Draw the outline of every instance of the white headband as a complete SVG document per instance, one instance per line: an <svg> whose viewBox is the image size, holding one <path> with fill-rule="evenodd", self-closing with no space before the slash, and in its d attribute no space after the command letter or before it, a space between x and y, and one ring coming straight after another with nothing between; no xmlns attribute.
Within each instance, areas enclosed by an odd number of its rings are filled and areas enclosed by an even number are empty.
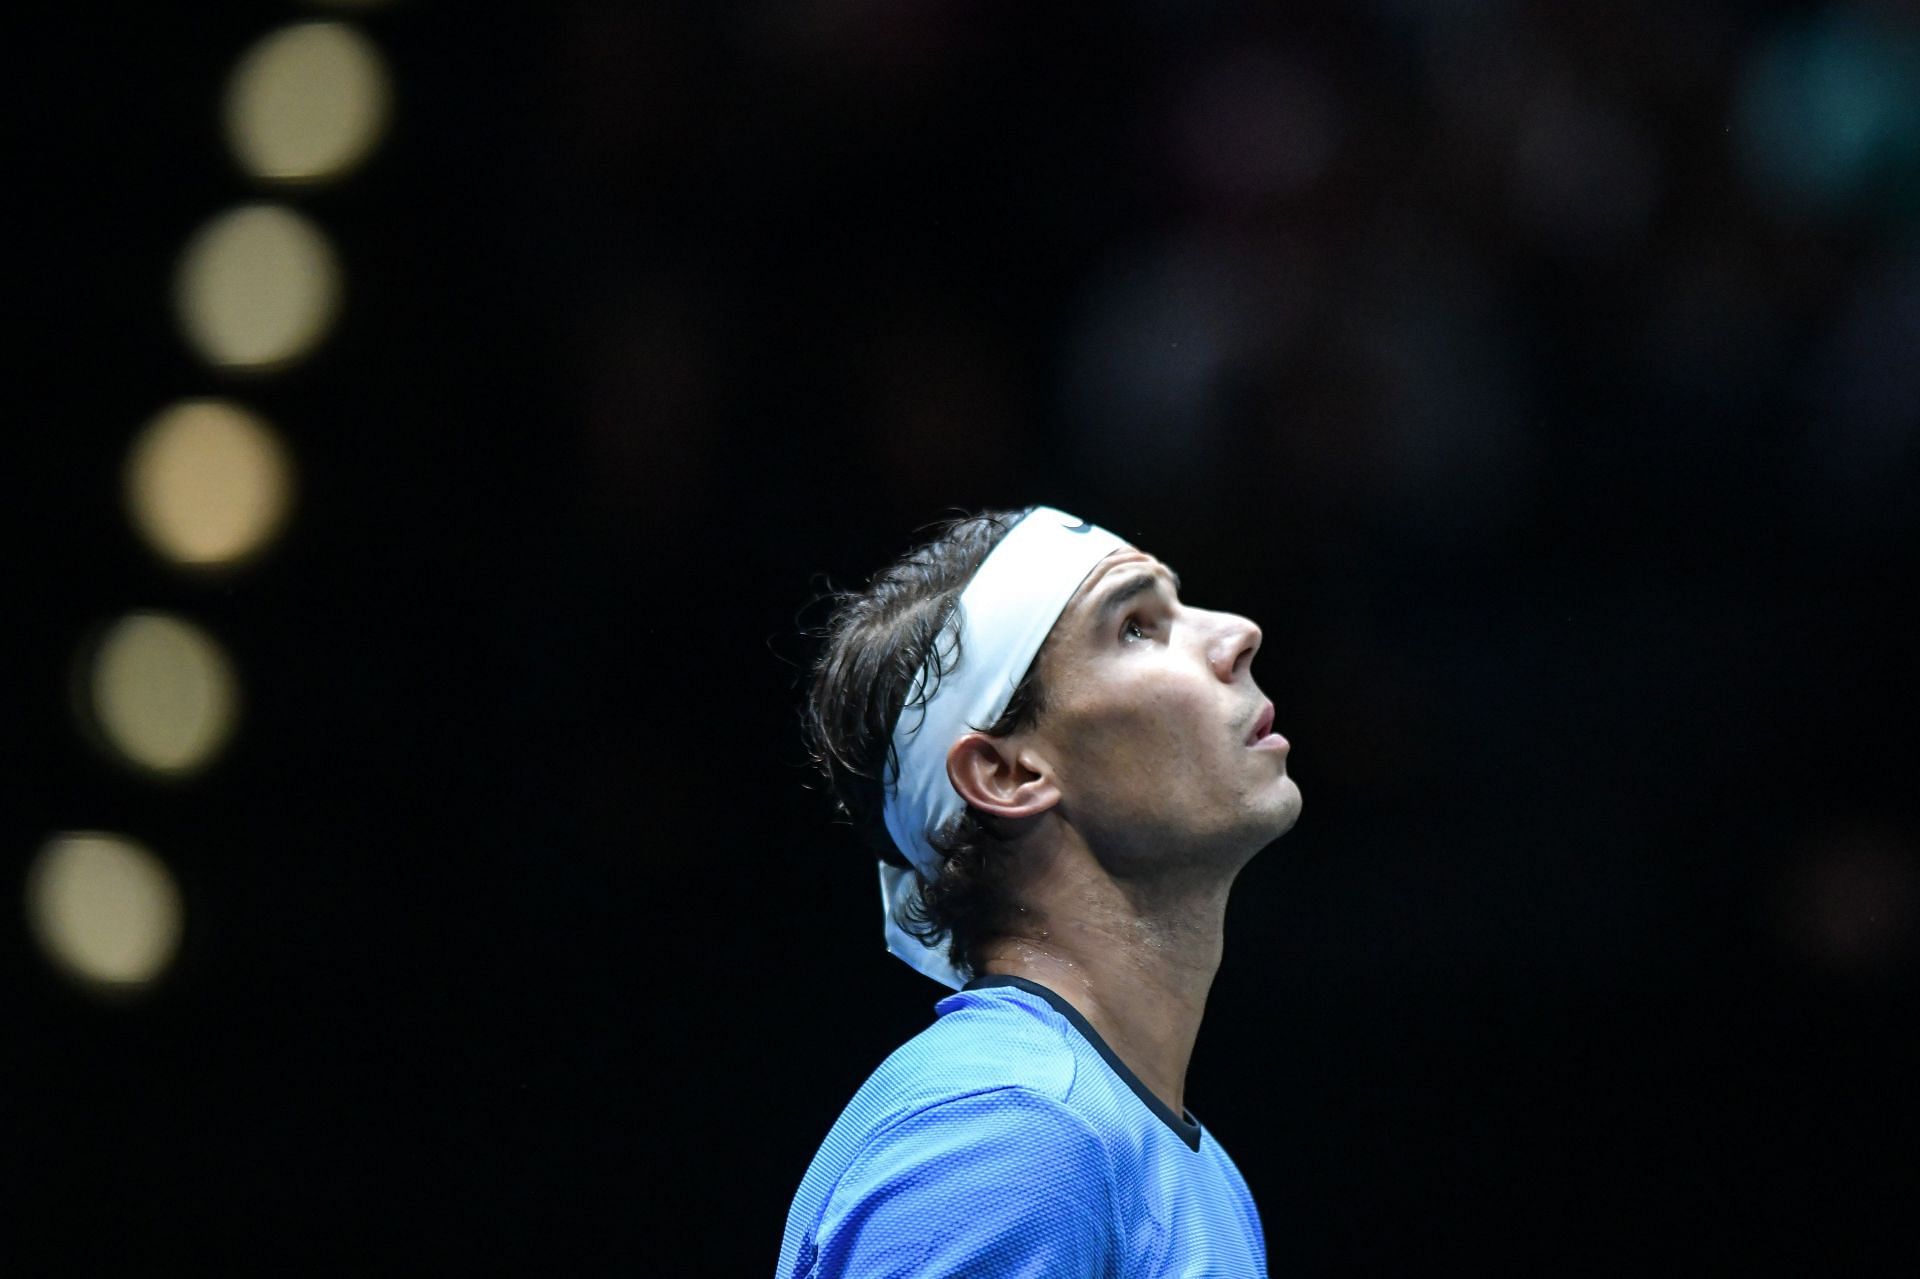
<svg viewBox="0 0 1920 1279"><path fill-rule="evenodd" d="M937 878L943 860L929 838L967 806L948 778L947 757L952 745L967 732L988 729L1000 718L1059 615L1093 568L1110 553L1129 544L1115 535L1051 507L1035 507L1008 532L974 573L914 682L891 738L898 772L887 777L883 815L892 840L918 871L880 864L887 949L916 970L956 990L965 982L940 949L929 947L907 932L900 921L919 904L921 880ZM934 692L923 707L914 706L936 661L942 666Z"/></svg>

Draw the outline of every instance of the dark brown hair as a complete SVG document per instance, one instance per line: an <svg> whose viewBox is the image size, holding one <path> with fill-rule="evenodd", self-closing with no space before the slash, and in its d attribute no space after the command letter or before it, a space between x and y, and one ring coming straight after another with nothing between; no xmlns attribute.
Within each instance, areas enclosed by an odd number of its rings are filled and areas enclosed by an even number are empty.
<svg viewBox="0 0 1920 1279"><path fill-rule="evenodd" d="M923 706L944 676L966 660L950 622L960 595L984 559L1026 511L987 511L934 525L934 536L876 574L865 590L832 593L833 611L821 631L822 648L813 666L801 719L810 754L825 777L836 807L879 858L895 866L911 867L884 827L884 779L896 764L891 737L919 671L928 666L928 679L912 706ZM1007 849L983 816L970 807L929 837L943 861L937 877L923 884L920 917L904 921L908 931L931 947L946 941L949 960L960 972L978 973L977 946L1007 929L1014 906L1004 890ZM1016 688L1004 713L984 731L999 737L1031 725L1045 708L1036 657Z"/></svg>

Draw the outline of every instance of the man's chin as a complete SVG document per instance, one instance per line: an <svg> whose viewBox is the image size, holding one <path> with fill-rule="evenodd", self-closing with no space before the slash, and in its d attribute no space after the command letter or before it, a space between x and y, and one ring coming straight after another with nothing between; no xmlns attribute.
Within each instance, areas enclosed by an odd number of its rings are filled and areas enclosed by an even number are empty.
<svg viewBox="0 0 1920 1279"><path fill-rule="evenodd" d="M1276 840L1289 831L1298 819L1303 801L1299 789L1290 777L1281 777L1282 795L1271 826L1268 842Z"/></svg>

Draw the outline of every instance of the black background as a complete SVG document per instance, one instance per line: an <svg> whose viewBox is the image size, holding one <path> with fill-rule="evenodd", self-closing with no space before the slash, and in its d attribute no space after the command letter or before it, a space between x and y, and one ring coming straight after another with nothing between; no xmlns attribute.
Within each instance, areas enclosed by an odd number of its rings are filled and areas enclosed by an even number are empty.
<svg viewBox="0 0 1920 1279"><path fill-rule="evenodd" d="M1753 68L1844 20L1873 33L1910 108L1914 21L1906 6L1185 5L813 4L398 5L356 18L391 65L395 124L364 168L326 187L267 192L233 166L217 128L223 78L252 40L307 11L270 5L113 5L11 18L13 377L0 458L11 520L3 846L16 879L53 831L117 829L150 844L183 884L188 926L176 965L144 996L104 1002L60 978L16 921L3 931L11 1254L63 1272L572 1266L589 1273L768 1273L806 1160L859 1080L928 1018L938 991L881 951L872 869L811 787L792 716L820 589L859 581L943 512L1046 500L1104 523L1178 567L1191 600L1252 615L1305 815L1243 875L1187 1099L1240 1163L1262 1208L1275 1273L1402 1273L1457 1267L1898 1273L1914 1258L1914 1007L1920 880L1912 749L1920 275L1915 120L1896 111L1861 182L1796 200L1749 164ZM301 468L297 517L270 557L227 579L177 576L140 544L118 506L120 460L139 425L180 395L233 395L281 426ZM178 249L207 216L251 198L285 198L328 231L347 270L343 321L311 359L270 377L210 370L177 338L168 295ZM213 770L163 786L95 754L72 719L68 673L86 628L134 607L177 609L219 635L242 672L245 726Z"/></svg>

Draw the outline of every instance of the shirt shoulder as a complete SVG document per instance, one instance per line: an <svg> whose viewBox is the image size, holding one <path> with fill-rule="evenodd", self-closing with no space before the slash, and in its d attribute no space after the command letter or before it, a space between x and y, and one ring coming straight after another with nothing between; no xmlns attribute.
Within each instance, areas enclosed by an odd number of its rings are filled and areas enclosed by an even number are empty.
<svg viewBox="0 0 1920 1279"><path fill-rule="evenodd" d="M869 1134L833 1186L813 1231L810 1276L875 1276L947 1274L1073 1276L1077 1279L1116 1273L1126 1232L1118 1211L1115 1173L1105 1144L1086 1119L1059 1101L1023 1086L1007 1085L934 1101Z"/></svg>
<svg viewBox="0 0 1920 1279"><path fill-rule="evenodd" d="M1017 991L963 991L939 1001L939 1019L890 1055L860 1089L869 1103L884 1103L898 1114L926 1105L991 1089L1014 1087L1042 1097L1063 1101L1072 1093L1080 1067L1075 1040L1059 1015L1041 1001Z"/></svg>
<svg viewBox="0 0 1920 1279"><path fill-rule="evenodd" d="M994 1186L1026 1187L983 1217L958 1247L994 1248L993 1238L1035 1237L1057 1252L1065 1245L1047 1242L1043 1221L1019 1222L1008 1215L1019 1207L1038 1219L1047 1213L1032 1188L1059 1184L1065 1163L1074 1170L1056 1216L1063 1221L1107 1212L1113 1200L1112 1154L1074 1089L1084 1067L1069 1028L1045 1002L1017 990L962 991L939 1002L939 1019L890 1055L855 1093L818 1151L792 1204L782 1249L781 1276L890 1272L865 1255L875 1248L904 1265L904 1273L978 1273L976 1269L946 1270L918 1249L943 1243L948 1225L995 1201ZM858 1271L845 1271L849 1256L861 1259Z"/></svg>

